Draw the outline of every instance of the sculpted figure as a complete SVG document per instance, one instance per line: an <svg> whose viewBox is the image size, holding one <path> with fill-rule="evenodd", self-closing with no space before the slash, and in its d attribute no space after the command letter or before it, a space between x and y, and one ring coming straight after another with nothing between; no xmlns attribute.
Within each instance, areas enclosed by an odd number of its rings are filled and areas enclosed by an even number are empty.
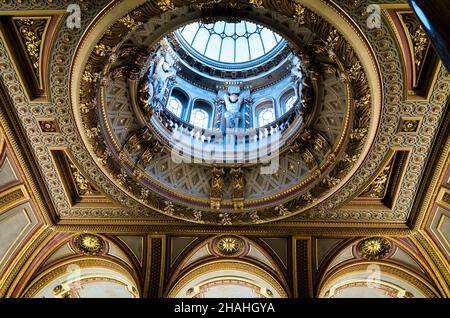
<svg viewBox="0 0 450 318"><path fill-rule="evenodd" d="M165 91L168 81L168 79L175 75L176 71L174 67L167 60L166 53L161 51L158 56L153 77L154 83L154 94L156 99L161 100L164 96Z"/></svg>
<svg viewBox="0 0 450 318"><path fill-rule="evenodd" d="M237 86L230 86L227 93L224 94L225 112L226 128L237 128L239 125L239 119L242 103L245 97L244 94L240 92L240 88Z"/></svg>
<svg viewBox="0 0 450 318"><path fill-rule="evenodd" d="M300 59L296 56L295 56L292 61L293 66L291 70L292 80L294 83L295 94L298 102L301 98L301 94L303 82L303 75L301 71L301 66Z"/></svg>

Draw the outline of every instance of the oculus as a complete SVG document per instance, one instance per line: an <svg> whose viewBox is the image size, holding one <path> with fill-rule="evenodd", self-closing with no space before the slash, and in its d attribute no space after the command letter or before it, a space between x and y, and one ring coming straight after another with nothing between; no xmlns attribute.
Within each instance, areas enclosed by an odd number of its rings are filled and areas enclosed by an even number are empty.
<svg viewBox="0 0 450 318"><path fill-rule="evenodd" d="M241 21L237 23L233 23L224 21L218 21L214 23L206 24L201 22L197 22L186 25L175 32L177 37L184 46L204 61L211 63L218 62L227 63L221 66L228 67L243 67L248 66L244 63L266 60L282 49L286 43L280 35L267 28L249 21Z"/></svg>

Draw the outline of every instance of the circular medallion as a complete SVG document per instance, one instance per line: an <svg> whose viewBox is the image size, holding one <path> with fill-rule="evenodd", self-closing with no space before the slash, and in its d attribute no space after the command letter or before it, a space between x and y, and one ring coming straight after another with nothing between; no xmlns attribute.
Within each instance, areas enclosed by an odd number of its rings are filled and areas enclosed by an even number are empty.
<svg viewBox="0 0 450 318"><path fill-rule="evenodd" d="M376 260L384 258L391 250L391 246L390 242L386 239L381 237L371 237L363 240L360 244L358 249L360 254L364 259L369 260Z"/></svg>
<svg viewBox="0 0 450 318"><path fill-rule="evenodd" d="M74 242L76 247L83 253L87 255L92 256L100 254L104 249L104 244L103 240L99 237L93 234L89 234L85 233L80 235L75 238Z"/></svg>
<svg viewBox="0 0 450 318"><path fill-rule="evenodd" d="M228 236L222 236L216 239L213 243L213 248L216 253L222 256L227 256L229 257L241 255L244 249L244 244L243 240L236 236L230 236L226 235Z"/></svg>

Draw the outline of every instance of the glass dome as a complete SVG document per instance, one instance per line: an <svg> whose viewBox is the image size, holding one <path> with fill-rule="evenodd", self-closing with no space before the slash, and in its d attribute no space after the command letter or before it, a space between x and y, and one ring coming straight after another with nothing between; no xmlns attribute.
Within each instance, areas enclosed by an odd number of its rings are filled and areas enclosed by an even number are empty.
<svg viewBox="0 0 450 318"><path fill-rule="evenodd" d="M285 40L276 33L265 27L248 21L243 21L236 23L231 23L223 21L219 21L211 24L205 24L201 22L196 22L185 26L176 31L175 34L188 49L198 57L210 62L217 62L230 65L233 64L243 64L258 61L265 56L269 57L278 52L285 45Z"/></svg>

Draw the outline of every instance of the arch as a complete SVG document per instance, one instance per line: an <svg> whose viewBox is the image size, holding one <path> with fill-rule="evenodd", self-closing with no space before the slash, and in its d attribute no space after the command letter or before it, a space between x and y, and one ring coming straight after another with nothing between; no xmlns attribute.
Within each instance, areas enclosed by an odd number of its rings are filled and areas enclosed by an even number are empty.
<svg viewBox="0 0 450 318"><path fill-rule="evenodd" d="M81 257L63 261L46 270L37 276L28 286L23 295L27 298L47 298L51 297L58 298L127 298L135 298L139 297L138 285L134 277L125 267L114 261L97 257Z"/></svg>
<svg viewBox="0 0 450 318"><path fill-rule="evenodd" d="M421 256L409 246L407 241L397 238L366 237L350 239L338 245L319 269L319 278L316 285L316 297L436 297L440 296L438 288L427 265ZM371 258L361 250L361 244L368 239L376 240L388 248L383 248L379 255Z"/></svg>
<svg viewBox="0 0 450 318"><path fill-rule="evenodd" d="M332 273L321 281L317 294L319 298L326 297L335 298L333 297L355 298L380 298L384 297L393 298L413 298L438 297L438 294L430 284L413 272L395 265L383 262L368 262L364 261L347 265Z"/></svg>
<svg viewBox="0 0 450 318"><path fill-rule="evenodd" d="M297 100L296 96L295 95L295 91L293 87L291 87L283 91L279 99L279 104L281 107L283 114L287 113L290 109L291 110Z"/></svg>
<svg viewBox="0 0 450 318"><path fill-rule="evenodd" d="M229 297L238 298L287 298L287 293L279 281L266 271L255 265L247 261L232 259L218 259L198 266L185 273L174 285L169 292L167 296L170 298L181 298L192 297L201 298L218 297L225 298Z"/></svg>
<svg viewBox="0 0 450 318"><path fill-rule="evenodd" d="M167 103L166 108L180 118L185 118L187 114L187 108L189 104L190 99L188 94L186 93L181 89L177 87L173 88Z"/></svg>
<svg viewBox="0 0 450 318"><path fill-rule="evenodd" d="M212 124L213 116L213 109L212 105L208 102L204 100L200 99L198 99L194 101L189 122L195 126L206 129L210 128ZM200 114L204 116L203 117L199 116L195 116Z"/></svg>
<svg viewBox="0 0 450 318"><path fill-rule="evenodd" d="M288 283L289 279L281 260L275 255L270 252L267 246L247 237L235 235L220 235L203 238L197 241L177 257L172 270L168 273L169 279L166 286L165 294L169 297L194 297L199 295L200 291L209 288L216 288L220 285L228 284L234 286L239 286L252 292L254 297L288 297L292 294ZM223 248L220 243L228 239L235 239L240 247L231 254L223 254ZM191 287L196 290L197 294L178 294L173 290L179 288L180 281L193 285ZM242 264L235 267L236 271L224 273L223 271L233 267L237 263ZM282 291L273 294L275 288ZM198 274L203 278L197 280ZM263 290L270 289L268 294ZM226 293L223 297L227 297Z"/></svg>
<svg viewBox="0 0 450 318"><path fill-rule="evenodd" d="M257 123L257 127L262 127L269 124L275 120L276 120L276 118L275 103L273 99L268 99L266 100L260 101L256 104L254 113L255 115L255 122Z"/></svg>

